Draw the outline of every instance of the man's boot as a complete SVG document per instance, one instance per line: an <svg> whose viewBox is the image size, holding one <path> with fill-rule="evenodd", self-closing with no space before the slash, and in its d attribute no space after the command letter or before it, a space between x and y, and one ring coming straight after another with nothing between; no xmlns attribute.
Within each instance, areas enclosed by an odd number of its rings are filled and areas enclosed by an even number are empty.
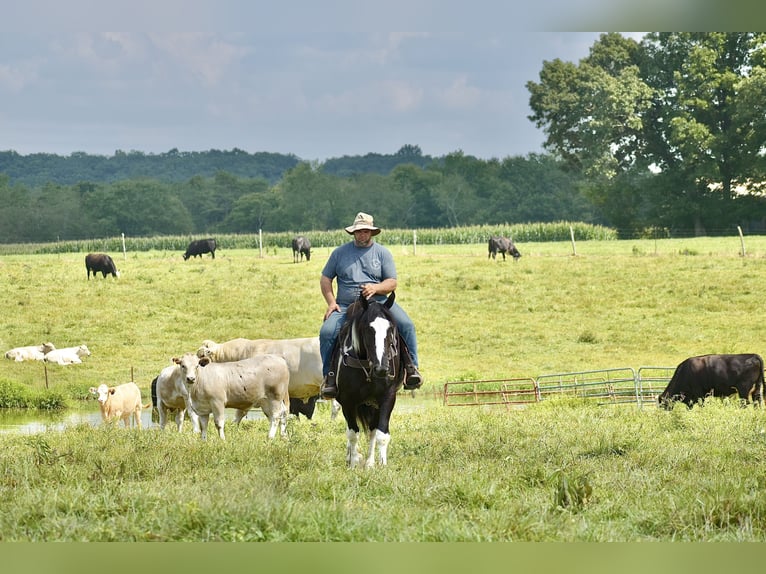
<svg viewBox="0 0 766 574"><path fill-rule="evenodd" d="M337 374L338 360L338 353L339 346L336 342L331 355L330 365L330 369L323 380L320 392L323 399L330 400L336 398L338 393L337 382Z"/></svg>
<svg viewBox="0 0 766 574"><path fill-rule="evenodd" d="M417 368L410 359L405 366L406 376L404 384L404 390L412 390L420 388L422 385L422 377Z"/></svg>
<svg viewBox="0 0 766 574"><path fill-rule="evenodd" d="M337 375L335 371L331 370L324 378L322 383L321 390L321 394L322 398L328 400L335 399L338 393L337 384Z"/></svg>

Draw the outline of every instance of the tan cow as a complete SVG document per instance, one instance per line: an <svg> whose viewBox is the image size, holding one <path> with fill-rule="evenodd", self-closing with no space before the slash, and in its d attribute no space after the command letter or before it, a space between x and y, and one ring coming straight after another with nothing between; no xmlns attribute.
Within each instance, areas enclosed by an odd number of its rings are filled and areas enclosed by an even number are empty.
<svg viewBox="0 0 766 574"><path fill-rule="evenodd" d="M202 439L206 439L209 420L211 413L220 437L224 441L225 408L232 408L236 410L234 422L238 424L252 407L260 407L270 422L269 438L275 438L278 424L282 435L286 435L286 423L289 410L289 370L285 359L275 354L265 354L238 361L219 363L212 362L206 357L199 358L195 353L185 353L182 357L173 359L179 365L189 396L192 409L198 414Z"/></svg>
<svg viewBox="0 0 766 574"><path fill-rule="evenodd" d="M126 428L130 428L132 415L136 428L141 429L141 414L142 408L148 408L152 403L143 405L141 401L141 393L139 388L133 381L115 386L108 386L102 383L98 388L90 387L90 392L97 396L103 421L110 422L122 419Z"/></svg>
<svg viewBox="0 0 766 574"><path fill-rule="evenodd" d="M30 361L40 361L44 360L45 354L56 349L53 343L48 342L41 345L18 347L8 350L5 354L5 358L13 360L17 362Z"/></svg>
<svg viewBox="0 0 766 574"><path fill-rule="evenodd" d="M76 347L70 347L53 350L45 354L44 360L49 363L56 363L60 365L77 364L82 363L82 358L92 355L91 353L86 345L83 344Z"/></svg>
<svg viewBox="0 0 766 574"><path fill-rule="evenodd" d="M159 375L152 381L151 387L152 403L158 412L160 429L164 429L168 415L171 411L175 411L175 421L179 432L181 431L185 415L188 411L194 432L200 432L198 416L191 407L188 392L184 383L184 378L178 365L174 363L162 369Z"/></svg>

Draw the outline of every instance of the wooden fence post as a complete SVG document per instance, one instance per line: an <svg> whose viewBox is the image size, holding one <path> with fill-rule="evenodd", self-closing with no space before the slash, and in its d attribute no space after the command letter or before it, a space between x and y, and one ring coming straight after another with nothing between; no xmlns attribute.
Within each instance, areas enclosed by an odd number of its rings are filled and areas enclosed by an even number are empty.
<svg viewBox="0 0 766 574"><path fill-rule="evenodd" d="M737 226L741 244L741 257L745 257L746 254L744 240L742 231L740 226Z"/></svg>
<svg viewBox="0 0 766 574"><path fill-rule="evenodd" d="M576 256L576 248L573 228L570 224L569 229L570 227L570 233L571 241L573 252L573 256Z"/></svg>

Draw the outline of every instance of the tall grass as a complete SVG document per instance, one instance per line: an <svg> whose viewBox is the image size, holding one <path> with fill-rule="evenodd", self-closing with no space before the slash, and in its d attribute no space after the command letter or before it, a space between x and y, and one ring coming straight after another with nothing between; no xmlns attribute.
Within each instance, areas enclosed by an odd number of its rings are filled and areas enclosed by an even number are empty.
<svg viewBox="0 0 766 574"><path fill-rule="evenodd" d="M766 423L763 410L739 408L735 401L713 401L701 408L664 410L628 405L601 407L574 400L550 400L513 411L497 408L452 408L402 395L393 416L388 468L348 471L344 462L344 421L330 421L327 405L321 403L313 421L290 421L288 440L267 441L267 422L256 417L228 430L225 444L214 435L205 443L193 434L82 425L33 435L0 434L0 536L3 540L448 541L763 541L766 537L766 503L759 490L766 482ZM745 258L737 238L577 242L575 257L570 241L518 243L523 256L518 262L487 260L486 244L446 245L396 244L387 233L380 236L394 252L399 272L398 299L416 322L425 384L420 396L438 395L444 382L647 365L675 365L687 356L709 352L765 352L760 317L766 268L766 239L748 238ZM123 276L87 280L82 252L0 257L0 312L5 320L0 342L6 348L52 340L59 347L86 343L94 354L78 366L47 366L36 363L0 362L0 380L38 392L62 392L71 403L100 382L124 382L133 376L147 398L149 382L174 355L197 348L205 338L313 336L325 311L317 281L331 246L317 248L310 263L293 264L291 250L222 249L216 257L183 261L178 252L152 250L115 257Z"/></svg>

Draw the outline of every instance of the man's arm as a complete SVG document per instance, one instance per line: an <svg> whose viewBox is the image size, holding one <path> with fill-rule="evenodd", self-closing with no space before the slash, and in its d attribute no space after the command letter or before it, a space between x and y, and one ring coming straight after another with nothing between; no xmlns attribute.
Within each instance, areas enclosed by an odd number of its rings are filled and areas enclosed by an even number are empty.
<svg viewBox="0 0 766 574"><path fill-rule="evenodd" d="M327 309L323 319L327 319L331 313L336 311L340 312L340 308L336 301L335 295L333 291L332 280L324 275L320 276L320 290L327 304Z"/></svg>

